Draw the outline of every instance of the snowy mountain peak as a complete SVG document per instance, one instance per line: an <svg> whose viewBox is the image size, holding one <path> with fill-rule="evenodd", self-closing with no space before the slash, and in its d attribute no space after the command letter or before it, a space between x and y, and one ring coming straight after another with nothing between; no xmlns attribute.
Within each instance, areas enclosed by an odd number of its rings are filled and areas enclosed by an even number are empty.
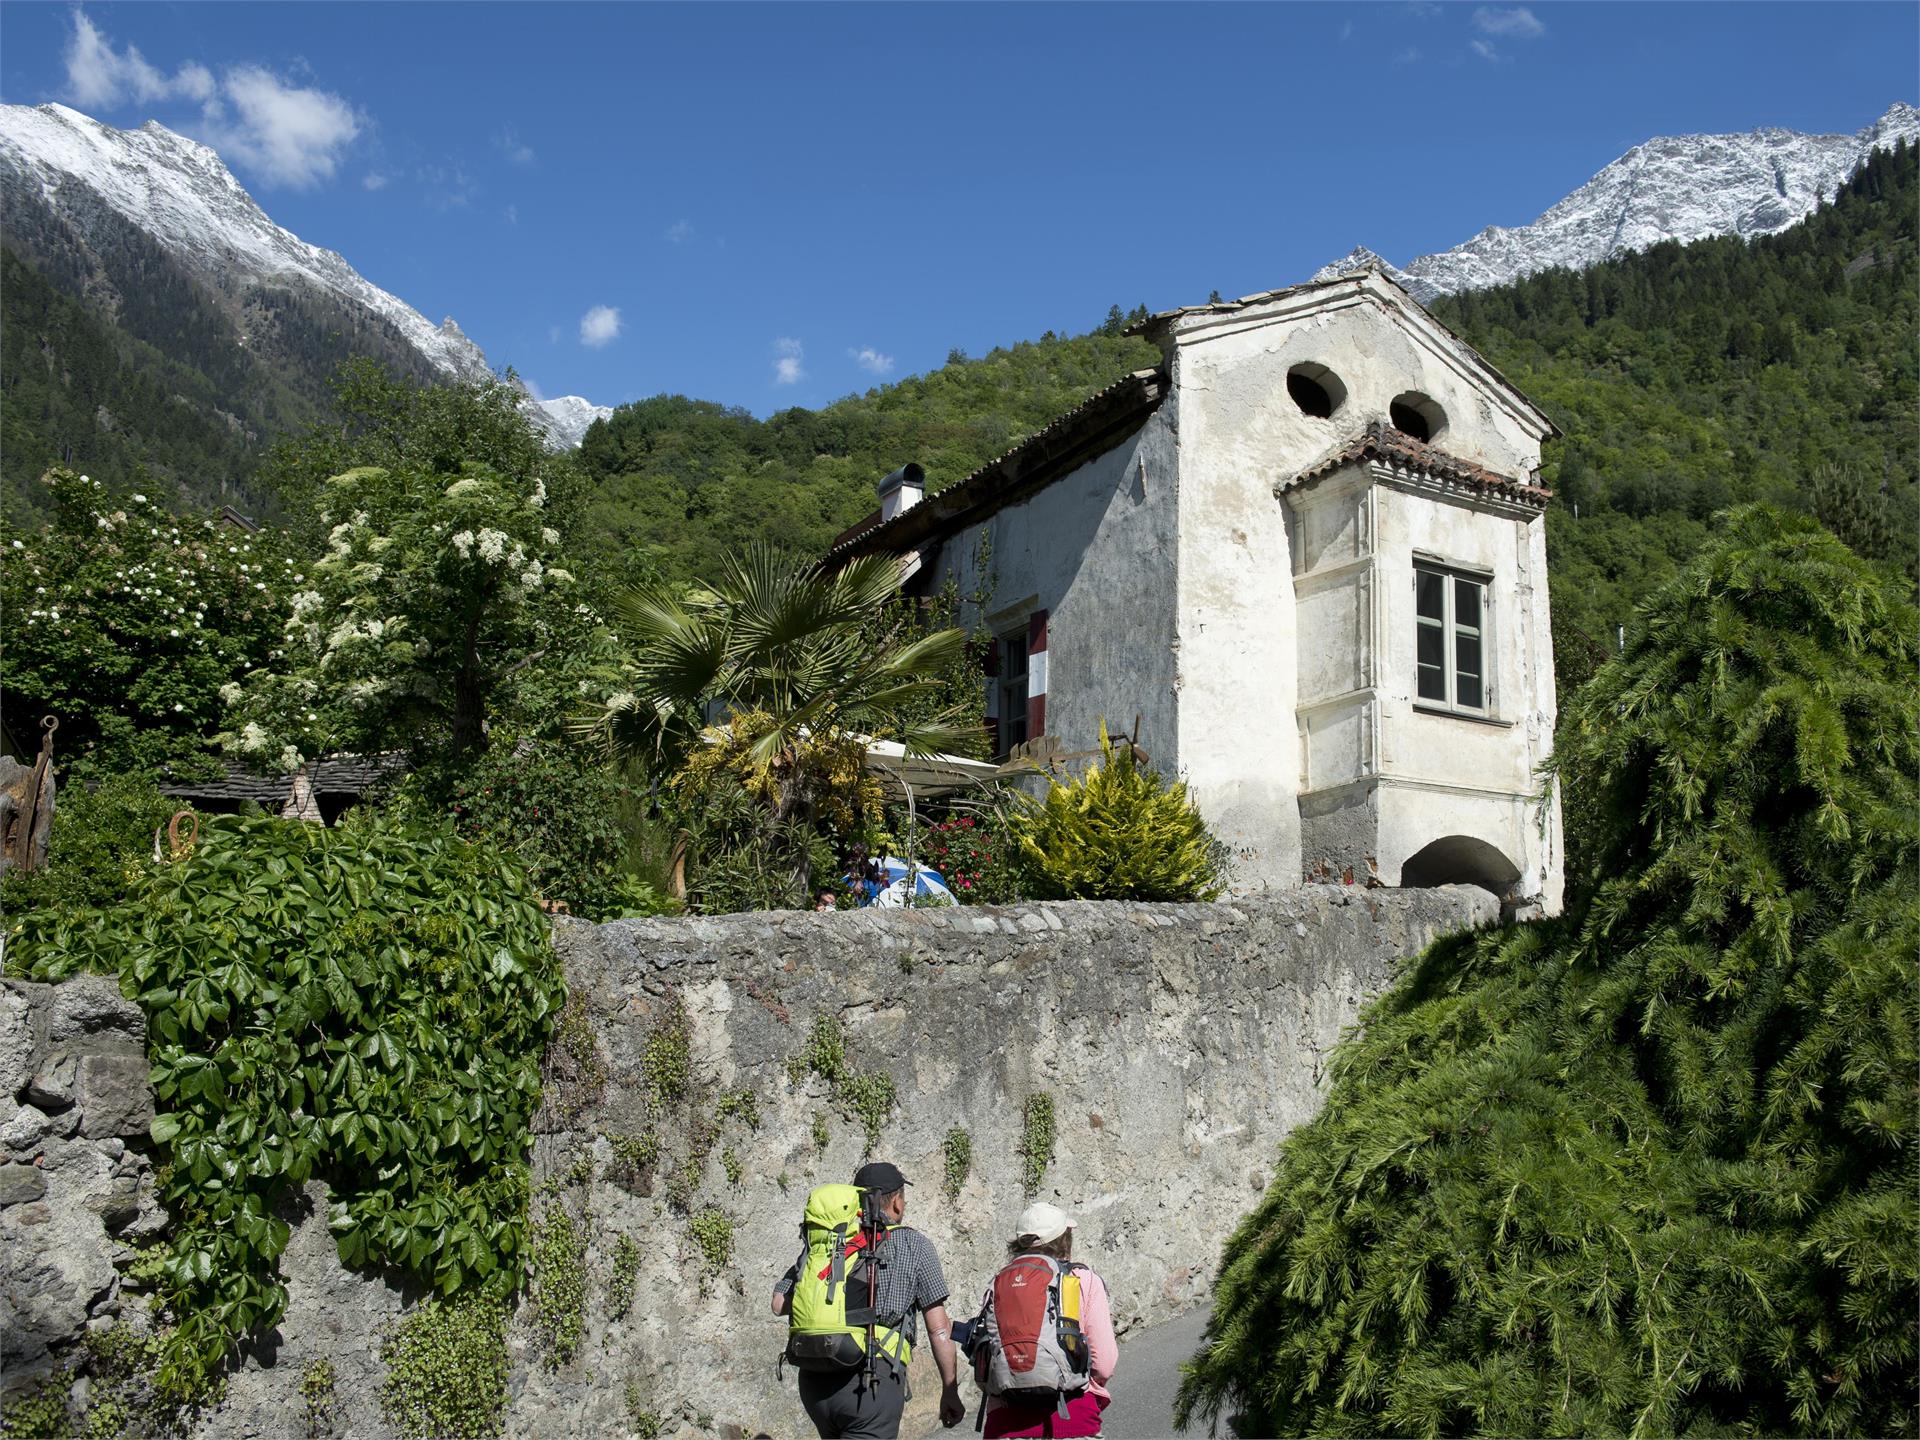
<svg viewBox="0 0 1920 1440"><path fill-rule="evenodd" d="M228 294L245 287L310 288L384 323L435 372L459 383L493 377L485 355L449 315L437 327L407 303L367 281L338 253L309 244L271 220L211 148L151 121L134 130L117 130L65 105L0 105L0 179L27 186L57 211L70 190L90 195L156 241L214 290ZM575 396L566 425L528 397L528 412L555 443L577 444L588 422L573 424L578 408L600 410Z"/></svg>
<svg viewBox="0 0 1920 1440"><path fill-rule="evenodd" d="M1315 279L1327 279L1355 268L1356 257L1367 256L1424 302L1446 293L1489 287L1553 267L1585 268L1619 253L1643 249L1665 240L1691 241L1717 235L1755 236L1776 233L1806 217L1848 179L1872 150L1904 139L1920 143L1920 109L1898 101L1875 123L1849 135L1808 135L1772 126L1740 134L1657 137L1634 147L1527 226L1486 228L1455 249L1420 257L1398 270L1361 248L1315 273Z"/></svg>
<svg viewBox="0 0 1920 1440"><path fill-rule="evenodd" d="M577 395L534 401L534 419L546 430L551 444L560 449L573 449L579 446L591 424L597 420L609 418L614 412L613 407L594 404Z"/></svg>

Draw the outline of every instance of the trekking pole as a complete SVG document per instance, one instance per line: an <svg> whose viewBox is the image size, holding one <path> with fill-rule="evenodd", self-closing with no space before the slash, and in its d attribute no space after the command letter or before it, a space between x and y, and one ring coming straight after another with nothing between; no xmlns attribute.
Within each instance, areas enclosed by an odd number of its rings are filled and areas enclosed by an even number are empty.
<svg viewBox="0 0 1920 1440"><path fill-rule="evenodd" d="M879 1242L881 1228L877 1211L869 1210L868 1259L869 1293L866 1352L868 1392L873 1390L875 1336L877 1316L874 1308L877 1302L877 1277Z"/></svg>

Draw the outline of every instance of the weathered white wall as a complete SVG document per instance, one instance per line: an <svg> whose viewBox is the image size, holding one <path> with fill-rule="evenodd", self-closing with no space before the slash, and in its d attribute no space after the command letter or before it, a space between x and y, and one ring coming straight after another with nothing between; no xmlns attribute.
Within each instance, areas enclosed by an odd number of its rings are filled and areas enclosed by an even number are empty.
<svg viewBox="0 0 1920 1440"><path fill-rule="evenodd" d="M952 577L962 598L984 589L980 563L982 534L991 542L986 577L993 595L983 608L985 621L1000 633L1012 629L1036 608L1049 613L1047 730L1068 752L1093 749L1102 717L1115 732L1130 730L1137 714L1141 721L1139 743L1164 773L1173 770L1177 743L1174 542L1175 441L1163 405L1133 437L1024 500L945 540L917 589L937 589Z"/></svg>
<svg viewBox="0 0 1920 1440"><path fill-rule="evenodd" d="M1390 467L1362 462L1288 493L1299 556L1303 843L1307 870L1371 873L1386 884L1402 884L1404 862L1432 842L1463 835L1489 844L1512 864L1515 897L1538 897L1549 912L1558 911L1562 893L1558 801L1539 802L1540 768L1550 754L1556 705L1546 596L1543 521L1536 510L1423 493ZM1490 576L1484 642L1490 703L1485 717L1439 712L1416 699L1414 572L1419 557Z"/></svg>
<svg viewBox="0 0 1920 1440"><path fill-rule="evenodd" d="M1296 885L1311 857L1303 843L1299 795L1374 773L1383 762L1385 713L1367 693L1381 682L1368 668L1381 645L1374 630L1395 623L1371 592L1391 590L1399 556L1410 556L1411 530L1375 572L1356 545L1374 544L1357 497L1341 514L1332 509L1292 536L1275 490L1387 415L1395 397L1419 391L1444 408L1448 423L1432 440L1449 454L1522 479L1537 469L1546 424L1473 355L1385 282L1367 277L1228 312L1182 316L1163 337L1172 369L1180 448L1178 550L1181 744L1178 767L1219 835L1235 850L1239 888ZM1288 371L1309 362L1332 370L1347 393L1330 418L1305 415L1286 392ZM1431 765L1448 766L1454 737L1402 727L1403 744L1434 741ZM1436 519L1435 546L1445 545L1448 520ZM1530 764L1533 755L1515 753L1508 768ZM1366 573L1335 573L1344 562ZM1427 822L1409 817L1410 833Z"/></svg>

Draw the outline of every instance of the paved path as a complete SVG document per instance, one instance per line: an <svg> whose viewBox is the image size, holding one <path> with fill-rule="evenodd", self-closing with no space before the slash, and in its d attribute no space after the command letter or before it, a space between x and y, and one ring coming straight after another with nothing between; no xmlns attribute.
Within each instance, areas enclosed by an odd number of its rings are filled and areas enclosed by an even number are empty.
<svg viewBox="0 0 1920 1440"><path fill-rule="evenodd" d="M1180 1367L1198 1348L1209 1312L1203 1307L1169 1321L1131 1333L1120 1343L1113 1402L1103 1416L1102 1435L1117 1440L1162 1440L1177 1434L1173 1426L1173 1403L1180 1379ZM1204 1424L1195 1433L1204 1437Z"/></svg>

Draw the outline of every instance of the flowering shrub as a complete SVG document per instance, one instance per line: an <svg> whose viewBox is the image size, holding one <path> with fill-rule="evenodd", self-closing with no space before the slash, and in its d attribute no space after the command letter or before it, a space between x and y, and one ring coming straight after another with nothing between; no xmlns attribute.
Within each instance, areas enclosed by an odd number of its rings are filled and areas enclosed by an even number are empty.
<svg viewBox="0 0 1920 1440"><path fill-rule="evenodd" d="M935 824L920 832L914 859L939 872L961 904L1003 904L1022 898L1017 869L1008 861L1014 850L1011 842L993 815L961 815Z"/></svg>
<svg viewBox="0 0 1920 1440"><path fill-rule="evenodd" d="M57 467L42 477L53 498L55 520L37 533L0 528L0 609L8 624L0 680L15 740L30 752L37 744L37 720L46 713L59 717L58 753L70 759L89 754L111 769L144 768L203 752L222 721L222 687L266 660L282 629L282 596L304 578L272 534L249 534L212 520L177 517L141 493L116 498L97 480Z"/></svg>
<svg viewBox="0 0 1920 1440"><path fill-rule="evenodd" d="M523 717L531 685L551 707L558 685L593 691L596 657L611 656L596 616L574 598L574 576L557 562L558 533L545 522L543 482L471 466L455 479L421 470L355 467L324 482L321 520L328 528L325 552L307 567L308 586L291 596L281 659L228 691L233 707L225 746L263 765L288 768L321 753L408 750L418 764L441 759L463 763L485 746L487 724Z"/></svg>

